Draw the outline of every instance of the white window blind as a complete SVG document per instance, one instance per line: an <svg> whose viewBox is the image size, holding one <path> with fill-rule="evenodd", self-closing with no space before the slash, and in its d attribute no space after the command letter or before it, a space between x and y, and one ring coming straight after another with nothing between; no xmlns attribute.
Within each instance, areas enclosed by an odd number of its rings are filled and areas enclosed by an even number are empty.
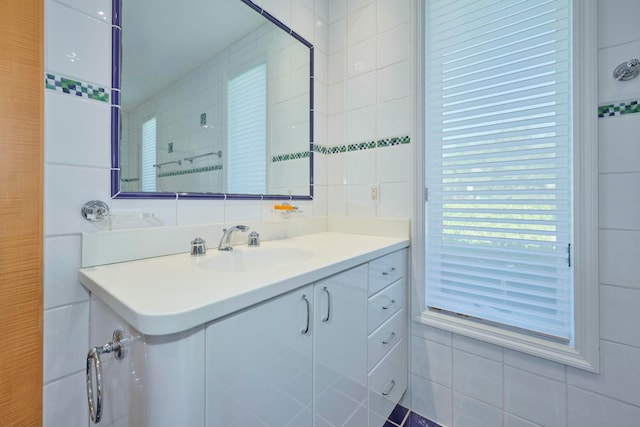
<svg viewBox="0 0 640 427"><path fill-rule="evenodd" d="M569 252L572 235L571 39L570 0L456 0L428 0L426 10L426 174L428 193L426 212L426 307L522 329L567 340L572 340L572 271Z"/></svg>
<svg viewBox="0 0 640 427"><path fill-rule="evenodd" d="M267 64L262 64L228 80L228 130L227 189L228 193L253 194L266 194L267 126Z"/></svg>
<svg viewBox="0 0 640 427"><path fill-rule="evenodd" d="M156 119L155 117L143 123L142 130L142 177L142 192L156 192L156 169L154 165L156 164Z"/></svg>

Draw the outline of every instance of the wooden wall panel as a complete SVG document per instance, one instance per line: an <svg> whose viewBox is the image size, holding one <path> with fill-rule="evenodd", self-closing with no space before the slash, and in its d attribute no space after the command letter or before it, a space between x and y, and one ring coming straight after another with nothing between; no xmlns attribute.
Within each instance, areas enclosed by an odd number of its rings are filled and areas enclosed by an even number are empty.
<svg viewBox="0 0 640 427"><path fill-rule="evenodd" d="M44 0L1 0L0 5L0 426L42 426L42 377L43 287L43 99L44 87L43 16Z"/></svg>

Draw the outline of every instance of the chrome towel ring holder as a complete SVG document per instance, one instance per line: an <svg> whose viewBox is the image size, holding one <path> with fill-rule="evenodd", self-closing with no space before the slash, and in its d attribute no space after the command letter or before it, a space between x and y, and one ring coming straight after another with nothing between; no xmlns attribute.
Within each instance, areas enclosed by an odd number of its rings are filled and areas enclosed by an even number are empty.
<svg viewBox="0 0 640 427"><path fill-rule="evenodd" d="M101 361L101 354L114 353L114 357L118 360L124 359L126 355L126 346L130 339L126 337L123 331L118 329L113 332L113 341L110 342L100 347L94 347L90 349L87 355L86 368L86 387L88 404L91 421L96 424L100 422L102 416L103 400L103 385ZM95 371L96 394L94 399L93 385L92 366Z"/></svg>

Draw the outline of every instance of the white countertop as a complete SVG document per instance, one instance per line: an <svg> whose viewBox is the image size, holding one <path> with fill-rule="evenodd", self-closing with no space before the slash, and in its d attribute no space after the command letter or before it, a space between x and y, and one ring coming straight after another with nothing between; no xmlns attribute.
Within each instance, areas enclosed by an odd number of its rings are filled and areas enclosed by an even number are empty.
<svg viewBox="0 0 640 427"><path fill-rule="evenodd" d="M229 257L230 253L217 251L215 247L208 248L207 255L195 258L186 253L79 269L79 279L82 284L138 331L147 335L163 335L181 332L206 323L247 307L408 246L409 239L328 232L262 242L260 247L252 248L242 245L236 247L235 251L257 252L265 248L291 248L311 252L311 257L286 265L275 265L253 271L241 272L222 272L201 268L214 257Z"/></svg>

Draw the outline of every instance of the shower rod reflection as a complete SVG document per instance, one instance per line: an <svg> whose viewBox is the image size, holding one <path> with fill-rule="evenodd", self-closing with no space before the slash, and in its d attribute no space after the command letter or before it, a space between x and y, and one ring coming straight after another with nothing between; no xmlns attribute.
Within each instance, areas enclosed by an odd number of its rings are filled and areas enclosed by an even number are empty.
<svg viewBox="0 0 640 427"><path fill-rule="evenodd" d="M155 167L159 169L163 166L171 164L176 164L180 165L182 164L182 160L178 160L176 161L170 161L158 164L154 164L153 167Z"/></svg>
<svg viewBox="0 0 640 427"><path fill-rule="evenodd" d="M209 156L218 156L220 159L222 156L222 151L216 151L218 152L213 152L197 155L190 157L185 157L184 160L193 163L194 159L196 159Z"/></svg>

